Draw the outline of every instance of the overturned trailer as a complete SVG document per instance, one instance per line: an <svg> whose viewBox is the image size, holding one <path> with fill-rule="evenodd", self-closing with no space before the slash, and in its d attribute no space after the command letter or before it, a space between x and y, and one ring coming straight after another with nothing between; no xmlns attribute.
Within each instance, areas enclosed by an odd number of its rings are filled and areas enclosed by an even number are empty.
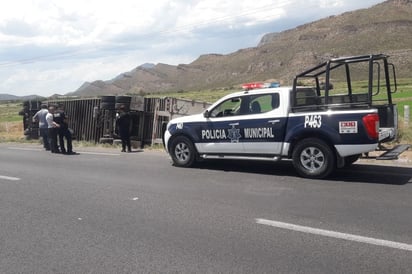
<svg viewBox="0 0 412 274"><path fill-rule="evenodd" d="M117 137L115 131L116 114L121 104L124 105L132 117L131 134L132 142L137 146L151 145L159 143L162 143L162 124L176 117L199 113L209 106L209 103L196 101L166 97L162 98L146 98L142 96L103 96L98 98L63 98L53 99L42 102L49 105L62 105L68 117L69 128L73 129L73 138L77 140L98 143L112 143ZM37 123L32 123L30 117L35 113L30 113L26 119L27 131L36 132L38 128ZM35 134L31 134L30 137L35 139ZM40 105L40 101L36 105Z"/></svg>

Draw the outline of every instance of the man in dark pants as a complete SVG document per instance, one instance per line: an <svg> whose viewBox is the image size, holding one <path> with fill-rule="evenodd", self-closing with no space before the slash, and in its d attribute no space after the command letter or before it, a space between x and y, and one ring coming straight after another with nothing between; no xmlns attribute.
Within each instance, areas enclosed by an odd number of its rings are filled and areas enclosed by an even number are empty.
<svg viewBox="0 0 412 274"><path fill-rule="evenodd" d="M126 146L128 152L131 152L130 128L131 122L131 118L129 113L125 111L125 106L121 105L119 110L119 114L118 117L116 121L116 131L120 136L122 143L122 152L126 152Z"/></svg>
<svg viewBox="0 0 412 274"><path fill-rule="evenodd" d="M72 149L72 137L71 133L68 128L67 118L64 109L63 105L59 105L59 107L56 112L55 110L54 117L54 121L59 125L59 129L58 132L60 149L63 154L74 154L74 153ZM65 143L64 139L66 139L67 143L67 152L65 148Z"/></svg>

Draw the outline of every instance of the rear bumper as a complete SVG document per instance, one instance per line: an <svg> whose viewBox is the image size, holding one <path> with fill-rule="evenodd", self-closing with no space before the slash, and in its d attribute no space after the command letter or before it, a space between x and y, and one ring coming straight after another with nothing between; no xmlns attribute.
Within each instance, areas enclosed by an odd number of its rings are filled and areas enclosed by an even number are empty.
<svg viewBox="0 0 412 274"><path fill-rule="evenodd" d="M347 157L347 156L359 154L375 151L378 146L378 142L373 144L360 144L356 145L352 144L348 145L335 145L336 150L341 157Z"/></svg>
<svg viewBox="0 0 412 274"><path fill-rule="evenodd" d="M397 130L394 128L380 128L379 131L379 141L380 143L387 142L395 140L397 134Z"/></svg>

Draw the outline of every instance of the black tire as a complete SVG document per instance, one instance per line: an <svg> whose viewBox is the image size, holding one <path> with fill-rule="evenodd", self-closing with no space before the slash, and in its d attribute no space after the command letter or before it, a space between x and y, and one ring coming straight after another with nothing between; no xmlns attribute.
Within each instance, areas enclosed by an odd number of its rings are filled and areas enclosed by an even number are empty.
<svg viewBox="0 0 412 274"><path fill-rule="evenodd" d="M103 109L111 110L115 110L115 103L103 102L100 103L100 108Z"/></svg>
<svg viewBox="0 0 412 274"><path fill-rule="evenodd" d="M170 144L170 148L169 152L171 156L173 162L175 166L182 167L188 167L192 166L195 162L197 153L193 144L187 137L183 136L178 136L172 140Z"/></svg>
<svg viewBox="0 0 412 274"><path fill-rule="evenodd" d="M131 98L133 97L129 96L116 96L115 99L115 103L119 103L130 104L131 102Z"/></svg>
<svg viewBox="0 0 412 274"><path fill-rule="evenodd" d="M355 162L360 158L361 154L358 154L354 155L348 156L344 158L345 166L346 167L350 166L351 165Z"/></svg>
<svg viewBox="0 0 412 274"><path fill-rule="evenodd" d="M114 104L116 101L116 97L114 96L101 96L101 102L104 103L110 103Z"/></svg>
<svg viewBox="0 0 412 274"><path fill-rule="evenodd" d="M129 110L130 112L130 102L129 104L125 103L115 103L115 109L118 110L123 106L124 107L124 111L128 112Z"/></svg>
<svg viewBox="0 0 412 274"><path fill-rule="evenodd" d="M119 110L122 105L124 106L124 109L127 113L130 110L131 96L116 96L115 99L115 108Z"/></svg>
<svg viewBox="0 0 412 274"><path fill-rule="evenodd" d="M102 96L101 99L100 104L100 108L103 109L114 110L115 108L115 96Z"/></svg>
<svg viewBox="0 0 412 274"><path fill-rule="evenodd" d="M39 110L41 105L41 102L36 100L30 100L23 102L23 106L30 110Z"/></svg>
<svg viewBox="0 0 412 274"><path fill-rule="evenodd" d="M331 174L335 170L336 166L336 159L334 153L328 144L321 140L316 138L308 138L300 141L295 147L292 154L293 164L295 168L299 175L306 178L315 179L319 179L324 178Z"/></svg>

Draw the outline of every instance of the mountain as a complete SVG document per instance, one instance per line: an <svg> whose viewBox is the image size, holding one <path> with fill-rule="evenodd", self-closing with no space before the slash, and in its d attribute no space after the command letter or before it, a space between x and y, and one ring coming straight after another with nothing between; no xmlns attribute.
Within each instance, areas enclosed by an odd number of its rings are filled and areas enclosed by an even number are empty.
<svg viewBox="0 0 412 274"><path fill-rule="evenodd" d="M289 86L296 74L331 57L363 54L380 53L390 54L390 60L397 66L397 78L410 77L412 69L412 0L389 0L369 8L348 12L336 16L332 16L278 33L270 33L264 36L256 47L241 49L233 53L225 55L217 54L206 54L189 64L182 64L175 66L164 64L146 64L124 73L119 74L116 78L106 81L99 80L91 83L85 83L71 95L87 96L157 92L212 89L236 86L248 81L264 81L268 79L276 79Z"/></svg>
<svg viewBox="0 0 412 274"><path fill-rule="evenodd" d="M8 94L0 94L0 101L8 101L19 100L19 97L17 96L12 95Z"/></svg>
<svg viewBox="0 0 412 274"><path fill-rule="evenodd" d="M34 95L22 96L18 96L7 94L0 94L0 101L17 101L34 100L43 100L44 98L40 96Z"/></svg>

